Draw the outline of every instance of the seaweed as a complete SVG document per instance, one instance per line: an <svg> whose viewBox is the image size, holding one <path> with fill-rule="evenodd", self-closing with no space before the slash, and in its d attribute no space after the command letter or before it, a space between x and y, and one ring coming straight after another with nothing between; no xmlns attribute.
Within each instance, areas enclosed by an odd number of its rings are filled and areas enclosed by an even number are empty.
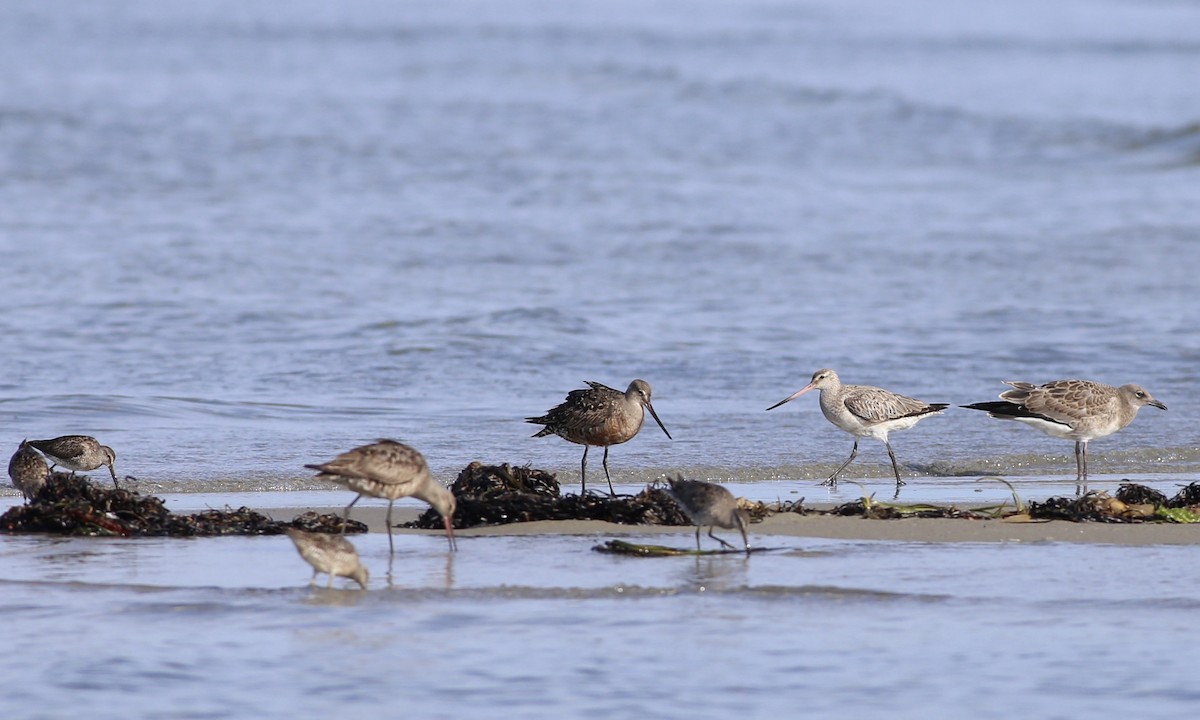
<svg viewBox="0 0 1200 720"><path fill-rule="evenodd" d="M1142 485L1127 482L1121 484L1115 494L1115 498L1129 505L1148 504L1159 506L1167 503L1167 498L1164 493Z"/></svg>
<svg viewBox="0 0 1200 720"><path fill-rule="evenodd" d="M661 525L686 526L692 524L672 498L664 490L648 487L637 494L613 497L595 494L559 496L559 484L553 474L526 466L486 465L476 461L464 468L450 487L458 505L454 515L454 528L465 528L486 525L545 520L599 520L628 525ZM415 521L403 526L435 530L442 527L440 515L430 508Z"/></svg>
<svg viewBox="0 0 1200 720"><path fill-rule="evenodd" d="M175 514L166 509L162 499L154 496L143 496L127 489L109 489L94 485L84 476L73 476L63 473L54 473L28 504L13 507L0 516L0 529L10 533L42 533L77 536L154 537L189 537L235 535L277 535L289 527L328 532L341 530L341 516L306 513L289 522L276 521L248 508L218 510L212 509L189 515ZM346 532L366 532L365 524L352 522Z"/></svg>
<svg viewBox="0 0 1200 720"><path fill-rule="evenodd" d="M702 550L686 548L678 548L666 546L634 543L613 539L592 547L595 552L643 557L684 556L726 555L746 555L758 552L766 552L775 548L752 547L748 549L732 548L725 548Z"/></svg>
<svg viewBox="0 0 1200 720"><path fill-rule="evenodd" d="M1193 482L1182 488L1174 497L1167 501L1167 506L1171 508L1184 508L1196 506L1200 506L1200 482Z"/></svg>

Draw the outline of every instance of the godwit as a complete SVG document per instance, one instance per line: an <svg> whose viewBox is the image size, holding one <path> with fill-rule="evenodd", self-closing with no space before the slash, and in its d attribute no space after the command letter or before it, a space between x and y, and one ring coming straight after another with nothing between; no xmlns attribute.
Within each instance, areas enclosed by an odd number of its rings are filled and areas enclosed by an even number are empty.
<svg viewBox="0 0 1200 720"><path fill-rule="evenodd" d="M49 467L41 455L33 449L27 440L23 440L18 449L11 457L8 467L8 472L13 485L21 492L27 503L35 497L40 488L44 486L49 472Z"/></svg>
<svg viewBox="0 0 1200 720"><path fill-rule="evenodd" d="M68 435L51 439L30 441L28 443L44 454L52 462L51 471L55 465L70 469L73 475L75 471L92 471L103 465L108 467L114 483L114 487L118 487L114 466L116 457L112 448L100 444L94 437L81 435Z"/></svg>
<svg viewBox="0 0 1200 720"><path fill-rule="evenodd" d="M679 505L696 527L697 550L700 550L700 531L703 526L709 527L708 535L726 548L735 549L732 545L713 534L716 526L728 529L737 529L741 533L747 554L750 550L745 527L748 521L744 510L738 508L735 497L725 488L716 484L700 481L684 479L682 476L677 479L668 478L666 491Z"/></svg>
<svg viewBox="0 0 1200 720"><path fill-rule="evenodd" d="M1027 382L1005 381L1014 388L1000 393L1001 401L982 402L961 406L987 412L994 418L1019 421L1056 438L1074 440L1077 465L1077 493L1087 486L1087 445L1090 440L1107 436L1121 430L1133 421L1141 407L1149 405L1165 411L1167 407L1138 385L1131 384L1115 387L1088 380L1069 379L1050 382L1039 386Z"/></svg>
<svg viewBox="0 0 1200 720"><path fill-rule="evenodd" d="M356 581L363 589L367 588L369 573L368 569L362 565L354 545L340 535L308 532L294 528L284 530L295 545L302 558L313 567L313 574L309 584L314 585L319 572L328 573L328 588L332 589L335 576L347 577Z"/></svg>
<svg viewBox="0 0 1200 720"><path fill-rule="evenodd" d="M385 499L389 501L386 519L390 551L394 553L391 517L393 503L397 498L412 496L428 503L442 516L451 551L457 549L453 534L453 514L456 508L456 500L451 492L431 478L425 458L415 449L393 440L381 439L375 443L358 447L341 454L325 464L310 464L305 467L319 471L317 477L343 485L359 494L345 507L343 522L343 535L351 507L364 495Z"/></svg>
<svg viewBox="0 0 1200 720"><path fill-rule="evenodd" d="M927 416L938 414L950 405L943 403L927 403L874 386L843 385L834 370L826 368L817 371L807 386L767 409L772 410L814 389L820 390L819 404L824 415L834 425L855 437L850 457L822 484L835 486L839 475L857 456L859 437L871 437L884 442L894 471L898 494L900 486L905 484L900 475L895 455L888 439L890 431L908 429Z"/></svg>
<svg viewBox="0 0 1200 720"><path fill-rule="evenodd" d="M624 393L597 382L585 381L589 388L570 391L564 402L547 412L544 416L526 418L526 422L546 426L532 437L539 437L555 434L571 442L585 446L581 467L581 495L586 491L586 464L588 449L592 446L604 447L603 465L611 495L615 496L607 464L609 446L626 442L638 434L644 422L644 408L648 410L653 418L670 440L671 436L659 419L651 403L651 387L645 380L635 379Z"/></svg>

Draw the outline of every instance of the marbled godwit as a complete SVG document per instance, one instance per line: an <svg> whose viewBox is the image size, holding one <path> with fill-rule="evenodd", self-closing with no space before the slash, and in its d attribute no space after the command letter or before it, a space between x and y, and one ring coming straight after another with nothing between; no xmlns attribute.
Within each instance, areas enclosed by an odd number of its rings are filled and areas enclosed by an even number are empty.
<svg viewBox="0 0 1200 720"><path fill-rule="evenodd" d="M826 368L817 371L807 386L767 409L772 410L814 389L820 390L819 404L824 415L834 425L855 437L850 457L822 484L835 486L839 475L857 456L859 437L872 437L884 443L894 471L898 494L900 486L905 484L900 475L895 455L887 436L891 431L907 429L926 417L939 413L950 405L943 403L930 404L877 387L854 385L843 385L834 370Z"/></svg>
<svg viewBox="0 0 1200 720"><path fill-rule="evenodd" d="M319 572L328 573L328 588L332 589L335 576L341 576L355 580L363 589L367 588L369 573L368 569L362 565L354 545L340 535L308 532L294 528L284 530L295 545L302 558L313 567L313 574L309 584L314 585Z"/></svg>
<svg viewBox="0 0 1200 720"><path fill-rule="evenodd" d="M51 471L55 465L70 469L73 476L75 471L89 471L97 469L103 465L108 467L114 483L114 487L118 487L114 465L116 457L112 448L100 444L94 437L81 435L68 435L51 439L30 441L28 443L44 454L52 462Z"/></svg>
<svg viewBox="0 0 1200 720"><path fill-rule="evenodd" d="M708 535L726 548L735 549L732 545L713 534L716 526L728 529L737 529L742 535L746 552L751 552L745 527L748 521L744 510L738 508L736 498L725 488L716 484L700 481L684 479L682 476L677 479L668 478L666 491L679 505L696 527L697 550L700 550L700 532L703 526L709 526Z"/></svg>
<svg viewBox="0 0 1200 720"><path fill-rule="evenodd" d="M589 388L570 391L564 402L547 412L544 416L526 418L526 422L546 426L532 437L539 437L555 434L571 442L585 446L581 466L581 495L586 491L586 460L589 446L604 447L603 466L610 489L610 494L615 496L607 464L609 446L626 442L636 436L643 424L645 407L670 440L671 436L659 419L651 403L651 387L645 380L635 379L624 393L597 382L585 381Z"/></svg>
<svg viewBox="0 0 1200 720"><path fill-rule="evenodd" d="M8 472L13 485L21 492L27 503L32 500L45 484L50 471L49 467L41 455L33 449L27 440L23 440L18 449L11 457L8 467Z"/></svg>
<svg viewBox="0 0 1200 720"><path fill-rule="evenodd" d="M1050 382L1040 386L1018 381L1005 381L1014 388L1000 393L1001 401L982 402L961 406L987 412L994 418L1022 422L1056 438L1074 440L1077 465L1077 493L1085 486L1088 476L1087 459L1087 445L1090 440L1107 436L1121 430L1133 421L1141 407L1149 405L1166 411L1167 407L1138 385L1131 384L1115 387L1088 380L1069 379Z"/></svg>
<svg viewBox="0 0 1200 720"><path fill-rule="evenodd" d="M457 549L453 534L453 514L456 508L456 500L451 492L431 478L426 460L417 450L393 440L381 439L375 443L358 447L339 455L328 463L304 465L319 472L317 477L343 485L358 493L344 511L343 534L351 507L364 495L385 499L389 501L386 518L389 540L389 549L394 553L391 517L393 503L397 498L412 496L428 503L442 516L451 551Z"/></svg>

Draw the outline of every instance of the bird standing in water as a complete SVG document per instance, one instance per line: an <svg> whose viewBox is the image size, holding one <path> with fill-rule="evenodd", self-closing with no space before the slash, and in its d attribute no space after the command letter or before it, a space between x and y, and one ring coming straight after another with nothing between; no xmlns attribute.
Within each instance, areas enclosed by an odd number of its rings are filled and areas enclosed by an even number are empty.
<svg viewBox="0 0 1200 720"><path fill-rule="evenodd" d="M667 478L668 486L666 492L676 501L696 527L697 550L700 550L700 532L703 526L709 526L708 535L726 548L735 549L731 544L712 534L717 526L727 529L736 529L741 533L747 555L750 551L746 530L748 519L744 510L738 508L736 500L730 491L719 485L702 481L684 479L681 475L678 479Z"/></svg>
<svg viewBox="0 0 1200 720"><path fill-rule="evenodd" d="M657 415L651 403L651 387L645 380L635 379L624 393L594 381L585 381L589 388L570 391L564 402L553 408L543 416L526 418L526 422L546 426L532 437L541 437L553 434L585 447L581 464L581 495L586 492L586 462L590 446L604 447L603 466L612 497L616 495L607 464L609 446L626 442L638 434L644 422L644 409L648 411L670 440L671 436Z"/></svg>
<svg viewBox="0 0 1200 720"><path fill-rule="evenodd" d="M894 471L897 495L904 482L901 478L896 458L888 438L890 431L908 429L926 417L940 413L950 405L943 403L930 404L877 387L856 385L843 385L834 369L825 368L817 371L805 387L767 409L772 410L814 389L820 390L819 404L824 415L832 424L855 437L850 457L823 483L835 487L839 475L857 457L859 437L872 437L884 443Z"/></svg>
<svg viewBox="0 0 1200 720"><path fill-rule="evenodd" d="M340 535L308 532L294 528L289 528L284 531L290 537L302 558L313 567L313 574L309 585L315 584L318 573L323 572L328 574L328 588L332 589L335 576L347 577L357 582L364 589L368 588L369 570L362 565L358 554L353 544Z"/></svg>
<svg viewBox="0 0 1200 720"><path fill-rule="evenodd" d="M974 403L961 407L988 412L991 417L1021 422L1056 438L1074 440L1077 465L1077 493L1086 487L1088 473L1087 464L1087 445L1090 440L1107 436L1121 430L1133 421L1141 407L1149 405L1165 411L1167 407L1138 385L1132 384L1115 387L1088 380L1069 379L1050 382L1039 386L1026 382L1006 381L1013 389L1000 393L1001 401Z"/></svg>
<svg viewBox="0 0 1200 720"><path fill-rule="evenodd" d="M393 504L396 499L411 496L427 502L441 515L451 550L457 549L453 534L453 517L456 507L455 495L431 478L426 460L421 453L407 445L393 440L381 439L375 443L358 447L341 454L325 464L310 464L304 466L318 471L317 478L341 484L358 493L343 512L343 535L351 506L365 495L389 500L386 520L390 551L394 553L391 518Z"/></svg>

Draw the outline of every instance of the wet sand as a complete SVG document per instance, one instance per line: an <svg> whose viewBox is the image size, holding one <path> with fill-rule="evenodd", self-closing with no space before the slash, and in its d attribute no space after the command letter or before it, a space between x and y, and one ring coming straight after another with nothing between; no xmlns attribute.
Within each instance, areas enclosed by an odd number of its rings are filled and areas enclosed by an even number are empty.
<svg viewBox="0 0 1200 720"><path fill-rule="evenodd" d="M869 520L864 518L815 515L779 514L750 526L751 543L756 544L755 537L774 536L929 543L1002 542L1058 542L1133 545L1200 545L1200 524L1063 522L1012 522L1001 520L976 520L909 518L890 520ZM456 537L465 538L493 536L549 535L592 536L598 538L654 534L691 536L695 528L640 525L622 525L598 521L571 521L515 523L455 530ZM383 532L386 507L360 504L352 510L352 518L367 523L372 532ZM314 506L269 508L261 510L275 519L287 520L307 510L340 513L344 507ZM422 509L397 507L392 517L398 524L416 520ZM396 534L422 534L441 535L442 531L396 528Z"/></svg>

